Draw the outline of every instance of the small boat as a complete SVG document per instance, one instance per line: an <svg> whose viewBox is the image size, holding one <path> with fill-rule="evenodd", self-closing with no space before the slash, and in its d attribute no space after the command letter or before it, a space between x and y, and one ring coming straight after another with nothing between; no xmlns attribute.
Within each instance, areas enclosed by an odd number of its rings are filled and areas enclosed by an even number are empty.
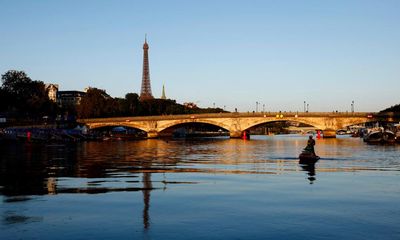
<svg viewBox="0 0 400 240"><path fill-rule="evenodd" d="M389 130L385 130L383 133L383 134L382 138L384 143L395 143L396 139L396 136L394 132Z"/></svg>
<svg viewBox="0 0 400 240"><path fill-rule="evenodd" d="M381 143L382 141L382 135L383 135L381 130L373 130L369 132L363 137L364 142L371 143Z"/></svg>
<svg viewBox="0 0 400 240"><path fill-rule="evenodd" d="M385 131L379 130L374 130L370 132L365 136L364 137L364 141L368 143L375 144L395 143L396 139L395 133L389 130L383 130Z"/></svg>
<svg viewBox="0 0 400 240"><path fill-rule="evenodd" d="M302 164L313 164L317 162L320 158L320 157L311 152L307 151L302 151L302 152L299 156L299 163Z"/></svg>

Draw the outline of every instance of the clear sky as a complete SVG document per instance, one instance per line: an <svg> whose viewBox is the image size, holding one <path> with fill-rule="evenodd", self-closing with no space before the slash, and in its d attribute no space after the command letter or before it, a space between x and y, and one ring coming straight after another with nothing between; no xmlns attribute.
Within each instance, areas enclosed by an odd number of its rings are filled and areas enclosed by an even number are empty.
<svg viewBox="0 0 400 240"><path fill-rule="evenodd" d="M69 0L0 0L0 74L12 69L25 71L32 79L60 85L60 90L82 90L88 86L104 89L113 97L122 97L129 92L140 93L144 36L147 32L149 46L150 74L153 95L160 98L165 83L166 96L179 102L196 102L200 107L225 106L227 110L254 111L258 102L260 111L265 106L265 111L303 111L303 101L308 102L310 111L350 111L351 101L355 101L355 111L377 111L400 103L400 0L353 1L297 0L289 1L281 0L241 1L227 0L169 1Z"/></svg>

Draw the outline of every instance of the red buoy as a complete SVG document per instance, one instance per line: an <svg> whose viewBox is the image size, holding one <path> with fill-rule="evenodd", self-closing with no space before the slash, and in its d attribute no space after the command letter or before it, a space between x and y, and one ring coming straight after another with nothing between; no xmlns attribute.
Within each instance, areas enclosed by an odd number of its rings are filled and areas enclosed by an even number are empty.
<svg viewBox="0 0 400 240"><path fill-rule="evenodd" d="M27 133L27 140L30 141L31 139L31 133L29 130Z"/></svg>

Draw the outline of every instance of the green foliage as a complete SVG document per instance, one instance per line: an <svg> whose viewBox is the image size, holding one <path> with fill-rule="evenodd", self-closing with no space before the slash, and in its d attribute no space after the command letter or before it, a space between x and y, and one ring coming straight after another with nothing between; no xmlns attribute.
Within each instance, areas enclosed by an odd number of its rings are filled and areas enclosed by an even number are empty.
<svg viewBox="0 0 400 240"><path fill-rule="evenodd" d="M107 117L116 116L118 112L118 101L108 96L105 91L100 89L94 88L90 88L86 93L86 95L82 98L80 103L77 107L77 113L79 118L88 118Z"/></svg>
<svg viewBox="0 0 400 240"><path fill-rule="evenodd" d="M2 77L2 89L11 94L17 96L21 96L25 95L27 91L30 91L27 88L32 81L26 74L25 72L21 71L14 70L10 70L3 74Z"/></svg>
<svg viewBox="0 0 400 240"><path fill-rule="evenodd" d="M2 88L0 88L0 112L7 112L9 109L10 96L9 95L7 91L6 91Z"/></svg>
<svg viewBox="0 0 400 240"><path fill-rule="evenodd" d="M38 118L42 116L51 114L55 109L55 104L50 101L47 94L44 83L41 81L33 81L22 71L10 70L2 75L2 85L0 93L0 98L3 102L0 106L0 110L8 112L15 116L19 117ZM5 104L3 101L5 99Z"/></svg>
<svg viewBox="0 0 400 240"><path fill-rule="evenodd" d="M390 112L400 113L400 104L399 104L392 106L381 111L380 111L381 113Z"/></svg>
<svg viewBox="0 0 400 240"><path fill-rule="evenodd" d="M153 99L144 101L140 101L138 93L127 93L124 98L113 98L108 95L105 90L94 88L90 88L82 99L78 106L65 106L60 110L57 105L48 99L48 94L42 81L34 81L29 78L26 73L22 71L11 70L2 75L2 85L0 89L0 112L4 112L22 118L35 118L39 119L43 116L55 116L60 113L72 115L76 114L78 118L93 118L106 117L129 116L169 115L178 114L213 113L224 112L219 108L211 108L203 109L195 107L186 107L170 99Z"/></svg>
<svg viewBox="0 0 400 240"><path fill-rule="evenodd" d="M125 99L121 99L120 105L121 103L122 105L122 112L121 112L123 116L139 115L142 110L141 107L139 99L139 95L135 93L128 93L125 95Z"/></svg>
<svg viewBox="0 0 400 240"><path fill-rule="evenodd" d="M194 108L188 108L180 104L176 103L176 101L169 99L153 99L144 101L140 101L138 93L127 93L124 98L118 98L104 97L108 96L104 90L93 88L87 91L86 96L82 98L80 105L77 108L78 118L87 118L127 116L140 116L163 115L186 114L202 113L223 112L223 110L219 108L215 109L210 108L206 109Z"/></svg>
<svg viewBox="0 0 400 240"><path fill-rule="evenodd" d="M178 114L182 114L184 111L184 107L181 105L172 100L154 99L150 100L148 100L140 102L142 109L141 115L153 115Z"/></svg>

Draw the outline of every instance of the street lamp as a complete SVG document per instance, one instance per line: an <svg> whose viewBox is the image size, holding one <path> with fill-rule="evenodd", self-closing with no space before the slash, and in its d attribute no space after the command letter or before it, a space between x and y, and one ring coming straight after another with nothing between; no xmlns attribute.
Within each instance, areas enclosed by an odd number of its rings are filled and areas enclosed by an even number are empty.
<svg viewBox="0 0 400 240"><path fill-rule="evenodd" d="M256 100L256 114L258 111L258 104L259 104Z"/></svg>
<svg viewBox="0 0 400 240"><path fill-rule="evenodd" d="M307 106L306 111L308 114L309 110L309 104L307 102Z"/></svg>
<svg viewBox="0 0 400 240"><path fill-rule="evenodd" d="M304 112L306 112L306 101L304 101Z"/></svg>
<svg viewBox="0 0 400 240"><path fill-rule="evenodd" d="M351 110L353 114L354 112L354 100L353 100L351 106Z"/></svg>

